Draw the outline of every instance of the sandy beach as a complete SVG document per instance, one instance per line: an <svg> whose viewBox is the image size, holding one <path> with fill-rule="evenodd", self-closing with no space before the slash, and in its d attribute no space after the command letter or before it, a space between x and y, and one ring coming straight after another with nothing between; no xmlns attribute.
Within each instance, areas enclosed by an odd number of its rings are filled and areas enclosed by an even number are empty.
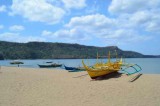
<svg viewBox="0 0 160 106"><path fill-rule="evenodd" d="M103 80L94 81L90 79L86 72L76 72L70 73L62 69L48 69L30 68L8 67L1 67L0 72L0 106L160 106L160 75L150 74L144 74L137 79L137 80L133 82L128 81L136 75L128 76L124 75Z"/></svg>

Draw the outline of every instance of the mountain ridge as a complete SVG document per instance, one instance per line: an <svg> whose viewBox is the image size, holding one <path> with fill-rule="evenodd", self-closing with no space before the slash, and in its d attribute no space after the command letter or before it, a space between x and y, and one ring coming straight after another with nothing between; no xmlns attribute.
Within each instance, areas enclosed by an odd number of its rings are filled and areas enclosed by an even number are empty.
<svg viewBox="0 0 160 106"><path fill-rule="evenodd" d="M116 57L116 55L115 50L116 50L119 57L132 58L148 58L150 57L155 58L159 56L148 55L144 55L140 53L133 51L126 51L122 50L116 46L99 47L93 46L89 46L77 44L64 43L60 43L42 42L36 42L20 43L14 42L0 41L0 59L72 59L91 58L96 58L98 51L99 56L103 57L107 56L109 50L112 53L111 57Z"/></svg>

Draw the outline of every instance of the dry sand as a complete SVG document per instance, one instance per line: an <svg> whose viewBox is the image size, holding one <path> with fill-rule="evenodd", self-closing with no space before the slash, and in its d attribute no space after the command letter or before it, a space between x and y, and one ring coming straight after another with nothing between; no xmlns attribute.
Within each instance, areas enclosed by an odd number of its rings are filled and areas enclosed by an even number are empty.
<svg viewBox="0 0 160 106"><path fill-rule="evenodd" d="M0 106L160 106L160 75L143 74L140 78L133 82L128 82L133 76L129 77L125 75L104 80L96 81L91 80L89 76L84 74L88 72L82 72L70 73L64 70L50 69L37 69L29 68L7 67L1 67L0 72ZM81 75L86 75L81 77L73 78Z"/></svg>

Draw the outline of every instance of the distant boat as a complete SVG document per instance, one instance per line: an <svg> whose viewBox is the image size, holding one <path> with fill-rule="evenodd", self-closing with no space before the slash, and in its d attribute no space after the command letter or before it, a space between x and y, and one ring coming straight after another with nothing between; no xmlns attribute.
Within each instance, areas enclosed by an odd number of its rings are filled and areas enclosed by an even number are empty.
<svg viewBox="0 0 160 106"><path fill-rule="evenodd" d="M10 64L25 64L22 62L17 60L13 60L15 61L10 62Z"/></svg>
<svg viewBox="0 0 160 106"><path fill-rule="evenodd" d="M64 65L65 69L68 70L76 70L78 68L72 67L68 67Z"/></svg>
<svg viewBox="0 0 160 106"><path fill-rule="evenodd" d="M23 62L16 60L13 61L9 63L13 65L18 65L18 68L20 64L25 64Z"/></svg>
<svg viewBox="0 0 160 106"><path fill-rule="evenodd" d="M45 63L52 63L52 61L48 61Z"/></svg>
<svg viewBox="0 0 160 106"><path fill-rule="evenodd" d="M75 72L80 71L84 71L86 70L82 67L68 67L64 65L65 69L69 71L67 72Z"/></svg>
<svg viewBox="0 0 160 106"><path fill-rule="evenodd" d="M55 64L39 64L37 65L41 68L48 68L61 67L62 65L63 64L58 64L54 63Z"/></svg>

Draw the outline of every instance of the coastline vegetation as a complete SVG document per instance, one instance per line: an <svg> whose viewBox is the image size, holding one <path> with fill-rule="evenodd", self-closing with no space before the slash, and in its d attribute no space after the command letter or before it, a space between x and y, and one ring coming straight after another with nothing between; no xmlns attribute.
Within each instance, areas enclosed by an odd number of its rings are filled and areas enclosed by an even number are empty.
<svg viewBox="0 0 160 106"><path fill-rule="evenodd" d="M111 55L112 54L114 55L110 57L115 57L115 49L118 55L118 56L128 58L142 58L153 57L157 57L159 56L145 55L132 51L124 51L120 49L116 46L101 47L89 46L82 45L76 44L59 43L41 42L34 42L22 43L8 42L4 41L0 41L0 58L1 60L6 59L71 59L90 58L95 58L97 57L97 53L98 51L98 55L102 57L100 58L106 58L108 51L111 51Z"/></svg>

